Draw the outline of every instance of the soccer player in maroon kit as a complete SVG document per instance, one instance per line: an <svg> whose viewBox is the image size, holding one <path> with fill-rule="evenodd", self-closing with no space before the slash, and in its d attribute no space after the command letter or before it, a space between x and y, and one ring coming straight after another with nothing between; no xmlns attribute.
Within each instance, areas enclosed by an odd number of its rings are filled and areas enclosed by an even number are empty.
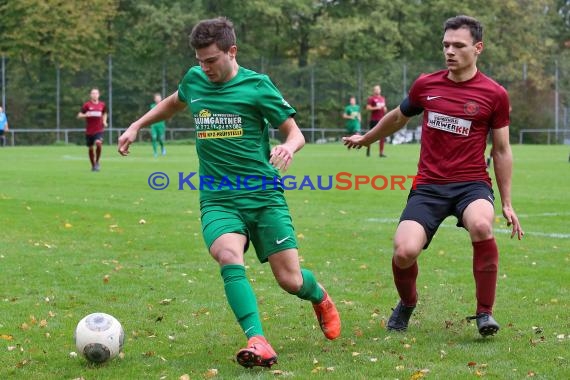
<svg viewBox="0 0 570 380"><path fill-rule="evenodd" d="M444 25L443 48L447 69L420 76L413 84L407 98L395 109L389 112L374 129L362 136L358 135L343 138L345 145L351 149L366 146L401 129L412 116L423 113L421 149L415 188L411 190L394 237L392 265L394 280L400 299L387 324L387 330L403 331L407 329L409 320L417 302L416 280L418 275L417 259L422 249L426 249L441 223L447 216L454 215L458 220L457 226L465 228L469 232L473 249L473 273L475 281L476 315L467 319L476 319L478 331L482 336L493 335L500 329L493 316L498 266L498 250L493 233L494 209L494 196L485 161L486 135L491 130L493 147L492 152L497 186L501 197L502 212L512 230L511 238L516 235L520 241L524 233L511 203L512 152L509 141L509 101L507 91L477 69L476 62L483 49L483 28L476 19L466 16L457 16L447 20Z"/></svg>
<svg viewBox="0 0 570 380"><path fill-rule="evenodd" d="M367 101L366 110L371 111L369 122L369 129L372 129L384 116L387 111L386 100L381 94L381 86L376 84L373 88L373 94L368 97ZM385 157L384 152L385 138L381 138L379 142L379 157ZM366 156L370 156L370 145L367 148Z"/></svg>
<svg viewBox="0 0 570 380"><path fill-rule="evenodd" d="M100 94L98 88L93 88L90 92L90 100L83 104L77 118L86 118L86 144L88 148L89 158L91 163L92 171L99 171L100 169L99 160L102 152L103 136L104 129L107 125L107 111L105 103L99 100Z"/></svg>

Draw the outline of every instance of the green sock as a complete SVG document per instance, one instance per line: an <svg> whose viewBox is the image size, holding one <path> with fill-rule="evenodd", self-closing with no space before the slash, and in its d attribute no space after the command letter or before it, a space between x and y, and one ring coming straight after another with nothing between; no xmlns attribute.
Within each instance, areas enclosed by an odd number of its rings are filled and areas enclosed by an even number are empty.
<svg viewBox="0 0 570 380"><path fill-rule="evenodd" d="M224 281L224 288L228 302L237 320L248 339L256 335L264 335L257 305L256 297L250 284L245 275L245 267L241 265L226 265L221 268L221 274Z"/></svg>
<svg viewBox="0 0 570 380"><path fill-rule="evenodd" d="M303 283L301 288L296 294L296 296L304 300L308 300L314 303L318 303L322 301L324 297L324 292L318 284L312 272L306 269L301 269L301 273L303 278Z"/></svg>
<svg viewBox="0 0 570 380"><path fill-rule="evenodd" d="M154 139L152 139L152 143L153 153L156 154L157 154L157 141Z"/></svg>

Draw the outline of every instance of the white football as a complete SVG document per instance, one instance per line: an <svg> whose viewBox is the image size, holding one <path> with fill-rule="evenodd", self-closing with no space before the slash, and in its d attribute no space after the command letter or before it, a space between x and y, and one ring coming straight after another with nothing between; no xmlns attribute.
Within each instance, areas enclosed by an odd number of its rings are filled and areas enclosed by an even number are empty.
<svg viewBox="0 0 570 380"><path fill-rule="evenodd" d="M120 322L114 317L108 314L99 312L86 315L77 325L74 335L76 345L78 352L84 356L88 361L96 363L103 363L115 357L121 352L124 342L124 331Z"/></svg>

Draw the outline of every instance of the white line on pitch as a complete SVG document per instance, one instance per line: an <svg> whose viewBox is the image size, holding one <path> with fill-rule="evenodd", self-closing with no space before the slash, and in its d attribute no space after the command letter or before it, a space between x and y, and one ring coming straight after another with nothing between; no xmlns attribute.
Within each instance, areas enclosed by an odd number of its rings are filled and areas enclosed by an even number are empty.
<svg viewBox="0 0 570 380"><path fill-rule="evenodd" d="M535 236L551 238L560 239L570 239L570 234L566 233L549 233L534 231L525 231L525 235L531 236ZM374 222L378 223L387 224L398 223L399 219L391 218L369 218L365 220L368 222ZM510 229L495 228L494 231L501 233L511 233ZM455 224L442 223L441 227L445 228L449 228L456 227Z"/></svg>

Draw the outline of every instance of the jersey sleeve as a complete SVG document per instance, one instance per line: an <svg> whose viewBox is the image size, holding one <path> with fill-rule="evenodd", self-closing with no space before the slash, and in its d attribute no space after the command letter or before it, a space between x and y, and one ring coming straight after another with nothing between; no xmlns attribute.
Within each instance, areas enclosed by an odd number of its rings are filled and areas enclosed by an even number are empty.
<svg viewBox="0 0 570 380"><path fill-rule="evenodd" d="M495 103L495 108L492 119L491 124L491 129L497 129L509 126L510 122L510 103L508 93L504 87L499 86L499 90L497 94L497 100Z"/></svg>
<svg viewBox="0 0 570 380"><path fill-rule="evenodd" d="M273 128L277 128L283 124L288 117L294 117L296 114L296 110L284 99L282 95L276 87L266 75L264 75L258 84L256 89L258 92L257 102L263 116Z"/></svg>
<svg viewBox="0 0 570 380"><path fill-rule="evenodd" d="M192 80L191 78L193 74L193 69L194 71L195 67L191 67L187 72L180 82L178 86L178 99L182 102L188 104L188 100L190 97L190 84Z"/></svg>
<svg viewBox="0 0 570 380"><path fill-rule="evenodd" d="M401 102L400 106L400 110L404 116L409 117L410 117L421 114L423 112L423 108L418 106L413 105L410 100L409 96L408 96Z"/></svg>
<svg viewBox="0 0 570 380"><path fill-rule="evenodd" d="M407 117L411 117L422 113L424 109L421 103L421 100L419 94L420 89L423 75L420 75L412 85L409 92L408 96L404 99L400 105L400 109L403 115Z"/></svg>

